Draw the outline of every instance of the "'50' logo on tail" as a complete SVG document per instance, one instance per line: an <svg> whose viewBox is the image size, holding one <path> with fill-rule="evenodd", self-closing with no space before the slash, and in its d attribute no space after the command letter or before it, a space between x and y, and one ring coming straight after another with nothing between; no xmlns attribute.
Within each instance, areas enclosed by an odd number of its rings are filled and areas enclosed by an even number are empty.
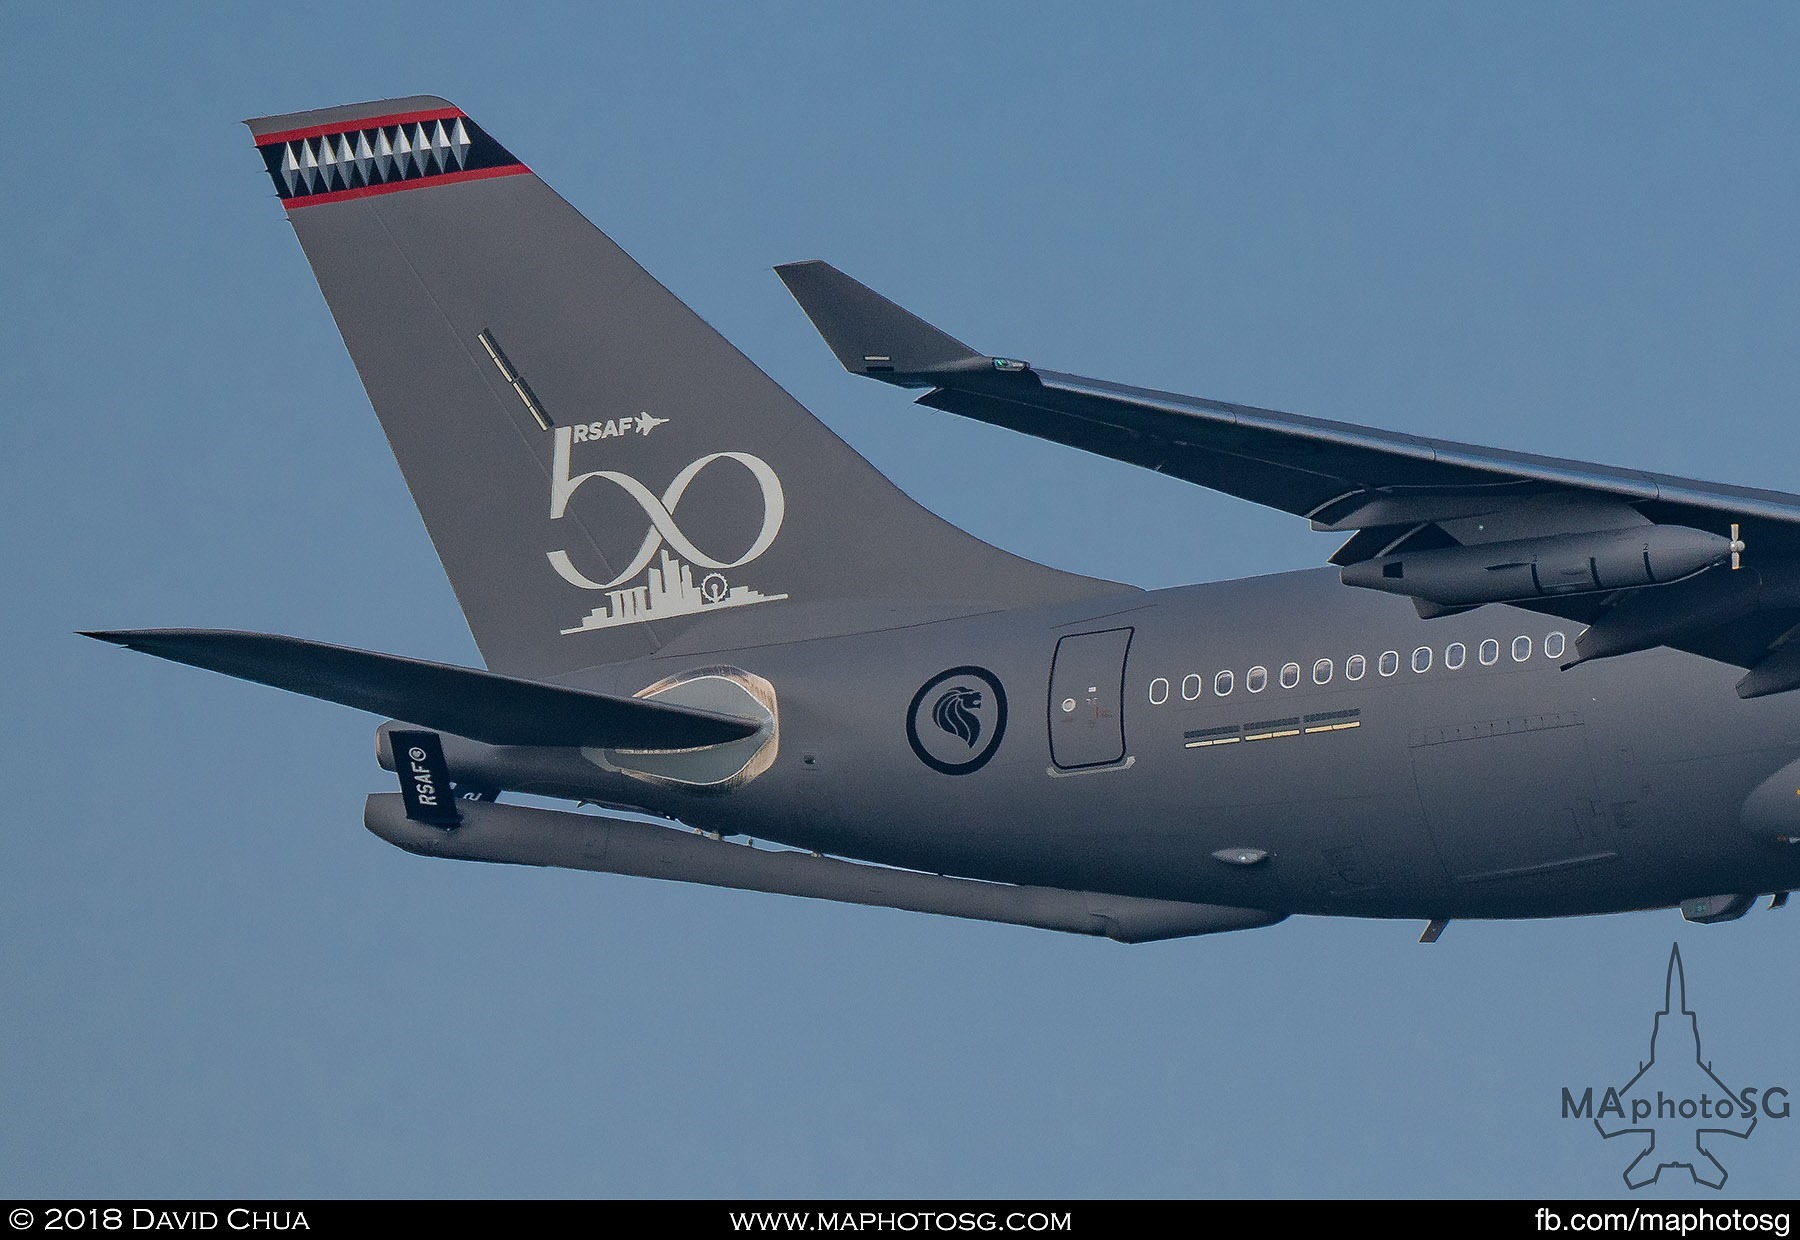
<svg viewBox="0 0 1800 1240"><path fill-rule="evenodd" d="M585 615L568 633L696 613L707 610L785 599L787 594L766 595L742 586L732 586L720 571L738 568L759 558L776 540L786 511L781 480L764 460L742 452L716 452L695 460L680 470L660 497L633 476L609 470L597 470L570 477L572 427L556 427L550 519L562 519L572 496L583 484L598 478L615 484L640 507L651 525L627 567L607 581L594 581L575 566L566 550L549 551L546 557L559 576L581 590L608 591L608 601ZM760 488L763 510L760 528L747 551L736 559L721 561L696 546L675 523L675 511L686 491L703 470L720 461L733 461L747 470ZM693 566L708 571L696 583ZM644 583L627 586L642 573ZM660 551L660 564L651 566Z"/></svg>

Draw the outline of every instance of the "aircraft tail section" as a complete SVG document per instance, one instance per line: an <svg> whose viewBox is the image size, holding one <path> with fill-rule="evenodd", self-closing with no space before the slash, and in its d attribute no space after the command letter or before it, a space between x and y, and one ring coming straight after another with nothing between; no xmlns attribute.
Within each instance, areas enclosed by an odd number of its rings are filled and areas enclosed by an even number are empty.
<svg viewBox="0 0 1800 1240"><path fill-rule="evenodd" d="M916 505L649 275L466 114L440 98L416 97L249 121L256 143L382 424L489 668L536 677L653 653L674 641L696 652L738 643L753 626L789 638L843 630L844 617L926 605L970 609L1077 598L1125 588L1036 565L981 542Z"/></svg>

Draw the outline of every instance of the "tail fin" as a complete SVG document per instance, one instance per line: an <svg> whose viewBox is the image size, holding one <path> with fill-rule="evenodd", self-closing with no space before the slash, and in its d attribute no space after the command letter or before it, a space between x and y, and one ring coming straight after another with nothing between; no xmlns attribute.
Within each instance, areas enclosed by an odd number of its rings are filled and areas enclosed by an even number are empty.
<svg viewBox="0 0 1800 1240"><path fill-rule="evenodd" d="M875 612L920 603L977 607L1051 601L1118 591L1121 587L1049 569L984 544L914 504L459 110L440 98L416 97L249 121L249 125L490 669L536 677L652 653L676 639L693 652L741 643L750 632L789 638L870 626Z"/></svg>

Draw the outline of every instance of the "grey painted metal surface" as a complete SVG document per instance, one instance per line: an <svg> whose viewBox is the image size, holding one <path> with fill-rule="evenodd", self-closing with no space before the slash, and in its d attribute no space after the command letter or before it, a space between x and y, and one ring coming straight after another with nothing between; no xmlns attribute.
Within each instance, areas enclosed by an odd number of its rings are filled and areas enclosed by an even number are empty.
<svg viewBox="0 0 1800 1240"><path fill-rule="evenodd" d="M431 774L485 797L500 789L595 803L802 851L776 854L611 818L473 803L450 830L407 819L398 797L371 798L370 828L415 852L669 877L1140 939L1267 924L1289 913L1416 918L1538 917L1679 906L1702 921L1740 916L1752 895L1800 886L1800 548L1800 497L1458 444L1078 378L980 354L821 262L790 265L781 274L848 370L928 391L920 402L1176 475L1349 534L1329 568L1148 593L1031 564L964 535L903 496L452 105L427 97L253 121L251 127L490 667L501 676L251 634L257 657L220 657L217 634L105 634L111 641L423 723L442 733ZM1412 564L1443 572L1448 588L1405 590ZM382 727L376 753L393 770L392 726Z"/></svg>
<svg viewBox="0 0 1800 1240"><path fill-rule="evenodd" d="M1126 660L1132 634L1130 627L1092 633L1070 634L1059 639L1053 657L1048 712L1053 764L1065 770L1114 764L1125 758L1124 683Z"/></svg>
<svg viewBox="0 0 1800 1240"><path fill-rule="evenodd" d="M455 166L456 143L445 133L443 158L406 178L339 162L333 189L284 198L291 220L490 669L538 678L657 651L695 626L780 603L867 600L905 608L919 598L989 608L1122 590L1035 564L982 543L911 501L502 147L488 169ZM272 167L383 141L437 144L444 121L471 123L443 99L415 98L250 122ZM790 639L839 623L824 612L789 607L781 623ZM906 555L870 553L870 529Z"/></svg>
<svg viewBox="0 0 1800 1240"><path fill-rule="evenodd" d="M410 820L398 794L375 794L366 799L365 826L383 839L422 855L589 870L939 914L1097 936L1132 943L1268 926L1282 920L1281 914L1067 890L978 882L714 840L672 829L606 817L487 804L465 805L462 824L451 832Z"/></svg>
<svg viewBox="0 0 1800 1240"><path fill-rule="evenodd" d="M746 717L690 704L616 697L452 666L269 634L206 630L140 630L86 635L171 660L376 713L399 715L412 721L491 743L543 746L634 746L651 749L676 749L723 745L752 736L758 727Z"/></svg>

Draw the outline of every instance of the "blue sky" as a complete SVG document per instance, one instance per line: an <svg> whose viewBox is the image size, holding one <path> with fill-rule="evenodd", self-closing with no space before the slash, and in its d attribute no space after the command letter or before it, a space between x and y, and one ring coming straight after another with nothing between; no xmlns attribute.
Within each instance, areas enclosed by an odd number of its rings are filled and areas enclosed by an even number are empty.
<svg viewBox="0 0 1800 1240"><path fill-rule="evenodd" d="M370 757L371 717L86 643L74 629L170 625L263 629L467 663L475 649L240 118L420 92L451 97L910 493L997 544L1062 566L1154 587L1317 565L1334 545L1286 516L910 405L839 370L768 267L823 256L979 347L1069 371L1434 435L1788 490L1800 397L1799 14L1786 5L312 5L278 14L253 5L0 5L0 344L5 360L3 815L0 842L0 1195L1596 1195L1623 1190L1619 1145L1557 1115L1561 1085L1629 1077L1646 1048L1671 941L1680 941L1706 1050L1728 1080L1800 1085L1793 909L1708 929L1667 911L1563 922L1453 925L1435 947L1416 945L1417 924L1300 919L1248 934L1132 948L1037 932L601 876L432 862L399 853L360 828L361 796L387 784ZM1726 1196L1792 1191L1800 1119L1730 1144Z"/></svg>

